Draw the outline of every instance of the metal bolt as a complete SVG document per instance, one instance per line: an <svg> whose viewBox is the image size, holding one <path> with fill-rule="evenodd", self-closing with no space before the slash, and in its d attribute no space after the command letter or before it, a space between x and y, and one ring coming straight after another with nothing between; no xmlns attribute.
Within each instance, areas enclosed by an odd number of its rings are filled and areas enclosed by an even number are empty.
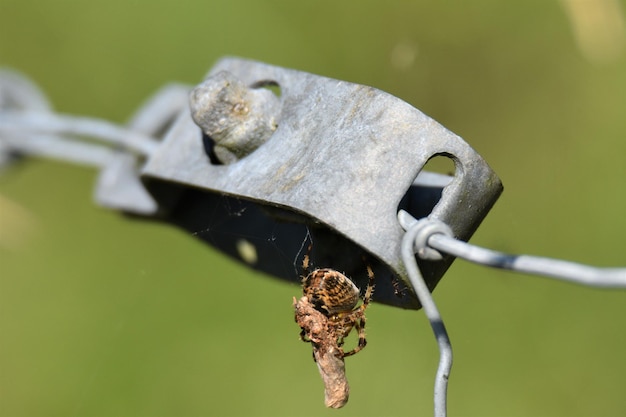
<svg viewBox="0 0 626 417"><path fill-rule="evenodd" d="M265 88L250 88L228 71L221 71L209 77L201 84L194 88L190 95L190 104L193 121L215 142L214 151L216 156L223 164L230 164L250 154L269 139L278 126L278 118L280 111L280 100L273 92Z"/></svg>

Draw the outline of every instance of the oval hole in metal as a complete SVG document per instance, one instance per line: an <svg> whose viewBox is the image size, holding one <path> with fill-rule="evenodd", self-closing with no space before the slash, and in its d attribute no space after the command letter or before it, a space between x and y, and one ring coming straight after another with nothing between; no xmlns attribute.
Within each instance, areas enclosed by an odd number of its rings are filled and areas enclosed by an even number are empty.
<svg viewBox="0 0 626 417"><path fill-rule="evenodd" d="M278 98L280 98L282 94L281 88L278 82L277 82L273 80L261 80L250 85L250 88L255 89L262 88L266 89L270 91Z"/></svg>

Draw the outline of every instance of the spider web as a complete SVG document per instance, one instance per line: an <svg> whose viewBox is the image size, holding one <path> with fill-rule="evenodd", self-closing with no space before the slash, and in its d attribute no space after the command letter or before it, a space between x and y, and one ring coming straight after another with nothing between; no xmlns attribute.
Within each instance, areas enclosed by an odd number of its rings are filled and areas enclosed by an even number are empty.
<svg viewBox="0 0 626 417"><path fill-rule="evenodd" d="M184 189L175 207L168 216L168 221L185 229L193 236L212 246L235 260L267 275L297 284L301 282L302 264L305 254L309 253L311 268L332 268L347 276L364 292L368 285L367 266L371 266L376 276L376 290L375 301L410 308L415 306L416 300L406 289L405 284L396 278L386 265L352 241L333 229L310 217L282 207L266 205L242 198L195 189Z"/></svg>
<svg viewBox="0 0 626 417"><path fill-rule="evenodd" d="M171 216L175 223L189 231L191 235L205 242L238 261L252 268L292 282L300 282L301 265L304 252L313 238L308 225L303 222L293 221L293 215L277 208L262 206L251 201L233 197L192 190L182 198L177 210Z"/></svg>

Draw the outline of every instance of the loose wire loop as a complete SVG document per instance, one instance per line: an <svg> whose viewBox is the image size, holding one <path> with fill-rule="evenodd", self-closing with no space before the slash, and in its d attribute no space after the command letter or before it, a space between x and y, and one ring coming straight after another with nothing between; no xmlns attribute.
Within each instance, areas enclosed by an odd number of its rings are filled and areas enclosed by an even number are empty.
<svg viewBox="0 0 626 417"><path fill-rule="evenodd" d="M422 233L425 223L415 222L406 232L403 238L401 249L403 258L410 282L414 289L433 330L440 352L440 358L435 380L434 395L434 417L445 417L447 413L447 386L452 364L452 347L443 321L432 296L419 270L415 257L416 249L415 244L419 234Z"/></svg>
<svg viewBox="0 0 626 417"><path fill-rule="evenodd" d="M455 239L449 227L442 222L426 218L417 220L404 210L400 210L398 217L400 224L406 231L402 243L402 256L410 282L414 289L434 332L440 350L440 360L435 379L434 400L434 417L446 417L447 386L452 364L452 347L443 321L430 292L419 270L415 254L422 259L436 259L443 252L481 265L530 274L539 275L593 287L608 288L626 288L626 268L599 268L562 260L526 255L513 255L483 248ZM439 255L434 254L438 251Z"/></svg>

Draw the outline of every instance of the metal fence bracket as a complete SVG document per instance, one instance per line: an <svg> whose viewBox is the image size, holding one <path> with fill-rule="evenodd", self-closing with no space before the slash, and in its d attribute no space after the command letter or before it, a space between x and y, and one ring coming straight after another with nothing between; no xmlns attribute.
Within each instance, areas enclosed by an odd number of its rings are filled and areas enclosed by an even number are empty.
<svg viewBox="0 0 626 417"><path fill-rule="evenodd" d="M146 161L141 173L142 180L158 203L164 218L192 231L212 244L255 268L292 281L300 280L293 267L308 235L313 241L312 263L344 271L364 289L366 283L362 255L373 264L376 275L376 301L407 308L419 308L419 303L408 282L400 248L404 231L396 219L400 207L418 218L427 216L448 223L457 239L468 240L502 191L501 181L481 157L462 139L402 100L374 88L238 58L225 58L218 62L205 81L191 93L191 111L183 109L165 136L161 145ZM431 291L452 262L453 256L437 259L417 261ZM451 158L457 168L453 178L421 171L428 160L439 155ZM243 257L241 249L242 236L255 249L255 258ZM227 149L227 157L217 155L216 147Z"/></svg>
<svg viewBox="0 0 626 417"><path fill-rule="evenodd" d="M396 217L401 208L417 219L427 217L448 224L456 238L467 241L503 190L499 178L469 145L429 117L398 98L374 88L238 58L225 58L218 62L201 84L194 88L178 85L166 86L143 105L125 127L97 119L53 113L36 86L13 72L0 72L0 163L6 166L15 160L14 155L39 155L100 168L95 197L98 204L138 216L177 225L251 267L277 277L297 282L307 240L312 243L311 261L314 266L334 268L347 274L362 288L366 287L365 258L376 274L376 301L405 308L420 308L420 304L411 285L401 257L402 228ZM430 291L434 288L455 257L432 254L418 257L419 266ZM456 166L454 176L429 173L422 168L434 156L450 157Z"/></svg>

